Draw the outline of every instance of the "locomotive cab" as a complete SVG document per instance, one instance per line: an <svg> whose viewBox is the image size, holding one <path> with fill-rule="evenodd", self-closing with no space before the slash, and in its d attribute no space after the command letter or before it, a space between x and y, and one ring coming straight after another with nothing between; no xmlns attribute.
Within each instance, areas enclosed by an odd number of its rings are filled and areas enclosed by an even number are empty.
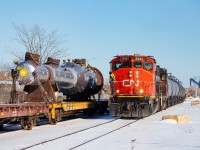
<svg viewBox="0 0 200 150"><path fill-rule="evenodd" d="M125 55L123 56L116 56L110 63L110 68L113 73L114 73L115 77L115 83L114 90L116 95L137 96L147 96L154 95L155 97L155 63L156 63L153 57L149 57L137 55Z"/></svg>

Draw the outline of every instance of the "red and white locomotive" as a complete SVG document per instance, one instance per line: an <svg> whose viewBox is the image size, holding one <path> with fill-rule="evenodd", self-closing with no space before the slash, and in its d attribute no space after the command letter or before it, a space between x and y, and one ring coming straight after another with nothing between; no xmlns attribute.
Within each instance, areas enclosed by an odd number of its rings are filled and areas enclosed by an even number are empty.
<svg viewBox="0 0 200 150"><path fill-rule="evenodd" d="M110 114L114 116L131 117L144 117L173 105L183 101L185 97L185 90L183 87L181 82L176 78L170 74L168 74L166 69L162 68L158 65L156 65L156 60L152 56L148 56L136 54L134 55L123 55L115 56L115 58L111 60L110 64L111 68L110 68L115 77L114 86L110 86L114 92L110 98L109 105Z"/></svg>

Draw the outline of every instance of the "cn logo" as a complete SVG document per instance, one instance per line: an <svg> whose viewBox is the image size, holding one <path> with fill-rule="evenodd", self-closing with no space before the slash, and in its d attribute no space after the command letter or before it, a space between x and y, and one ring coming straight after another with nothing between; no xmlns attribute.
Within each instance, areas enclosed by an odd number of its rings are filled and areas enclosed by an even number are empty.
<svg viewBox="0 0 200 150"><path fill-rule="evenodd" d="M136 82L133 80L123 80L123 86L132 86L134 84L136 87L139 86L139 80L136 81Z"/></svg>

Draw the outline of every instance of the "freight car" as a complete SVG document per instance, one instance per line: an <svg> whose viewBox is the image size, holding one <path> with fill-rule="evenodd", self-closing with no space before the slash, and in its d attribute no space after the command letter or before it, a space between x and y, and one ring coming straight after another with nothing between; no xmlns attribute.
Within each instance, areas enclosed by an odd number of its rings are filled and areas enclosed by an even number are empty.
<svg viewBox="0 0 200 150"><path fill-rule="evenodd" d="M39 64L40 56L38 55L27 52L25 56L25 61L21 62L20 63L16 62L16 69L12 69L13 85L16 85L16 82L24 86L24 90L27 94L24 102L18 104L0 105L0 124L4 123L11 120L21 120L21 127L30 129L34 124L39 116L48 116L50 124L56 124L56 122L61 120L64 114L73 114L79 111L83 111L88 113L92 113L97 110L102 113L106 111L108 106L107 101L97 101L94 97L94 95L99 93L102 89L104 81L103 77L100 71L96 68L89 65L89 63L86 67L86 59L77 59L65 61L60 65L60 60L54 59L50 57L45 64ZM11 93L13 101L14 102L18 101L16 88L14 86Z"/></svg>
<svg viewBox="0 0 200 150"><path fill-rule="evenodd" d="M111 81L111 91L113 91L112 95L109 101L109 108L110 114L114 116L129 117L145 117L174 105L181 102L185 99L185 90L183 87L181 82L176 78L167 72L166 68L162 68L158 65L156 65L156 60L152 56L148 56L136 54L134 55L124 55L116 56L111 60L110 65L110 71L115 75L115 80Z"/></svg>

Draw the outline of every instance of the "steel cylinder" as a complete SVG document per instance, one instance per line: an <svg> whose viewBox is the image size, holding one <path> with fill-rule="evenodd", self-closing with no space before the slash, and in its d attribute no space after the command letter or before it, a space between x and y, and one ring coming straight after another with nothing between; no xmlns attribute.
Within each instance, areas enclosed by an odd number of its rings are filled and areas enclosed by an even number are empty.
<svg viewBox="0 0 200 150"><path fill-rule="evenodd" d="M185 93L185 91L181 84L177 81L170 77L168 77L168 96L171 97L184 97Z"/></svg>
<svg viewBox="0 0 200 150"><path fill-rule="evenodd" d="M52 82L58 86L58 91L63 93L65 95L82 95L86 96L93 95L97 93L102 89L104 80L102 75L100 71L96 68L91 66L87 66L80 64L76 64L73 62L66 62L56 67L48 64L42 65L37 65L33 63L30 61L25 61L18 64L15 70L16 71L18 75L17 80L21 85L36 85L37 83L35 80L33 73L36 72L38 76L40 82L43 83L46 81L48 81Z"/></svg>

